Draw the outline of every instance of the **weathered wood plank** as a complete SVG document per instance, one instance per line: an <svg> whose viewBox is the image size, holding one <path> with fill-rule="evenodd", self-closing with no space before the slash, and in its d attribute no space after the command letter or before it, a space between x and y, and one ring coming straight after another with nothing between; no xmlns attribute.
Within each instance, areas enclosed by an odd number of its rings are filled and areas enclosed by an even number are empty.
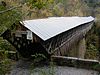
<svg viewBox="0 0 100 75"><path fill-rule="evenodd" d="M67 66L80 68L91 69L95 70L100 71L100 68L96 68L95 66L100 65L100 62L97 60L84 59L80 58L73 57L59 56L53 56L52 55L51 60L57 64L58 65L63 66Z"/></svg>

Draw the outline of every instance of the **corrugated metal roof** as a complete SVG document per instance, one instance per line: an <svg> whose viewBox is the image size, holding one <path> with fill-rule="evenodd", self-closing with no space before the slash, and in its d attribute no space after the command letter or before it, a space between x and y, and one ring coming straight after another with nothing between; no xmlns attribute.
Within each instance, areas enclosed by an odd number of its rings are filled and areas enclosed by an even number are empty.
<svg viewBox="0 0 100 75"><path fill-rule="evenodd" d="M24 21L22 22L24 25L26 27L37 35L42 39L44 40L44 41L53 37L61 33L71 29L82 24L90 22L94 20L94 18L90 16L91 17L79 17L73 16L75 17L51 17L43 19L29 20Z"/></svg>

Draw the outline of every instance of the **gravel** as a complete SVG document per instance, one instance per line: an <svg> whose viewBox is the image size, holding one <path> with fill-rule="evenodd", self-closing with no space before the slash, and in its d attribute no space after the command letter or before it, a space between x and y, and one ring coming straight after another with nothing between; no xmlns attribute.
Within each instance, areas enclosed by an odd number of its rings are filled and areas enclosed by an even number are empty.
<svg viewBox="0 0 100 75"><path fill-rule="evenodd" d="M39 67L29 68L33 66L31 65L32 63L32 62L24 60L20 60L17 62L16 63L13 67L9 75L100 75L97 71L90 70L84 69L75 68L71 67L61 66L43 66L41 67L37 66Z"/></svg>

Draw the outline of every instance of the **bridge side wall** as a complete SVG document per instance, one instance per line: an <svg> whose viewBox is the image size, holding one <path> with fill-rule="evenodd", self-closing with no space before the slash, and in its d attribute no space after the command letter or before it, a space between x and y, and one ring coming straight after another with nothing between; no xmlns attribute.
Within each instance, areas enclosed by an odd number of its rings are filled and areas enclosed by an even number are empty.
<svg viewBox="0 0 100 75"><path fill-rule="evenodd" d="M18 24L19 25L11 25L14 26L10 28L12 29L7 29L9 30L5 31L3 35L2 35L4 39L5 39L13 45L19 53L21 55L24 57L29 57L34 54L39 53L41 53L42 55L42 53L46 56L48 56L48 54L44 47L43 47L41 43L43 42L40 38L33 33L32 34L32 39L27 39L27 30L30 31L22 25Z"/></svg>
<svg viewBox="0 0 100 75"><path fill-rule="evenodd" d="M84 38L86 34L91 28L93 26L93 22L89 22L91 23L88 23L81 25L78 27L72 29L59 35L58 35L53 38L48 40L45 44L46 44L45 47L50 54L51 52L51 55L56 55L57 56L61 55L72 56L83 58L84 58L85 50L86 52L85 43L85 39ZM83 56L82 54L83 52Z"/></svg>

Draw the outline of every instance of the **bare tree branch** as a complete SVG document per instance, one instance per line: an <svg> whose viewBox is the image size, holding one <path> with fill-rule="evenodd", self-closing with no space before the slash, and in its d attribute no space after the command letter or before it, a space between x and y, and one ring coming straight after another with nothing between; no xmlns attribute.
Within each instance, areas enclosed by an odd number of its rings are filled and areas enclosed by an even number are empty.
<svg viewBox="0 0 100 75"><path fill-rule="evenodd" d="M17 6L16 6L3 11L0 11L0 14L10 11L16 8L21 7L21 5Z"/></svg>

